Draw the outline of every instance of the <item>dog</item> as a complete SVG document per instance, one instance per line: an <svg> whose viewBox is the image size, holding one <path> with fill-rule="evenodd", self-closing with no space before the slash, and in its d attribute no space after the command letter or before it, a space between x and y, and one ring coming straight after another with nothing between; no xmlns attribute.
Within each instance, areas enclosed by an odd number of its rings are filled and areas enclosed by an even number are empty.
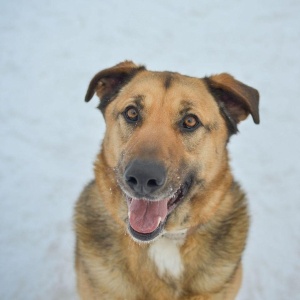
<svg viewBox="0 0 300 300"><path fill-rule="evenodd" d="M259 124L259 94L257 90L235 79L226 73L200 78L191 77L172 72L153 72L128 60L95 74L90 83L84 100L89 102L96 92L100 100L99 108L105 118L106 130L101 148L94 165L95 179L84 189L76 205L74 219L76 235L76 266L78 291L81 299L88 300L98 299L105 300L188 300L234 300L240 287L242 274L242 255L246 242L249 224L249 218L245 194L233 177L229 164L227 145L232 135L238 132L237 125L251 115L255 124Z"/></svg>

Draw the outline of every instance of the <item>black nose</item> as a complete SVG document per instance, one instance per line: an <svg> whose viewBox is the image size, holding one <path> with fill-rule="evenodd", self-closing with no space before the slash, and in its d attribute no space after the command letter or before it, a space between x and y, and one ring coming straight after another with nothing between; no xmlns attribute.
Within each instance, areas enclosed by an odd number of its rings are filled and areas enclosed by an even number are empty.
<svg viewBox="0 0 300 300"><path fill-rule="evenodd" d="M135 160L130 162L127 167L124 174L125 180L127 184L139 197L148 196L152 193L159 189L165 183L166 177L166 171L163 165L154 161L139 160Z"/></svg>

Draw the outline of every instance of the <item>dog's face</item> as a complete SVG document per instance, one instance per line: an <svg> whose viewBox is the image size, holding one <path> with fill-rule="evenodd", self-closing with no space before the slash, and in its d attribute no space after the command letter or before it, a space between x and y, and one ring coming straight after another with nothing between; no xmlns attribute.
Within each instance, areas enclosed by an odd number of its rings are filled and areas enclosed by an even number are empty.
<svg viewBox="0 0 300 300"><path fill-rule="evenodd" d="M251 113L255 122L258 123L258 93L253 89L235 80L228 73L201 79L184 76L177 73L163 72L151 72L130 62L125 62L98 73L91 82L86 98L87 102L96 91L101 100L100 107L104 114L107 126L102 152L109 167L114 170L115 178L122 195L115 206L116 216L125 223L131 236L139 242L148 242L165 233L183 232L204 221L218 204L213 199L209 202L201 200L212 182L217 180L228 166L228 162L226 146L230 135L235 132L237 123L244 119Z"/></svg>

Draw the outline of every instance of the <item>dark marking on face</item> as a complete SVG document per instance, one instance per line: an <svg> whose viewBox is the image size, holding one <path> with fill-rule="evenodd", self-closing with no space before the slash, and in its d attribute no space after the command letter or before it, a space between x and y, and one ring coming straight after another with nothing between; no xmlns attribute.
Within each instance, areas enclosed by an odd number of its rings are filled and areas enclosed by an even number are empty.
<svg viewBox="0 0 300 300"><path fill-rule="evenodd" d="M141 95L138 95L134 96L134 98L133 102L134 102L136 106L139 110L140 111L144 109L144 102L145 96Z"/></svg>
<svg viewBox="0 0 300 300"><path fill-rule="evenodd" d="M166 90L170 88L173 80L173 76L171 74L167 74L167 75L164 82L164 86Z"/></svg>
<svg viewBox="0 0 300 300"><path fill-rule="evenodd" d="M182 100L181 103L181 107L179 111L179 115L181 119L182 118L184 117L193 111L194 105L191 101L187 100Z"/></svg>
<svg viewBox="0 0 300 300"><path fill-rule="evenodd" d="M209 133L213 131L213 130L217 130L219 127L217 123L214 123L210 124L204 125L204 127L207 133Z"/></svg>

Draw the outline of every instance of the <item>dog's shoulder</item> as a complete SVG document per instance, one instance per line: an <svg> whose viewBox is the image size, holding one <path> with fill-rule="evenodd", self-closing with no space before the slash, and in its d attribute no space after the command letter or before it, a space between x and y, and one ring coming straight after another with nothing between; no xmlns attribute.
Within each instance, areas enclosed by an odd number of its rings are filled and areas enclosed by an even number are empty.
<svg viewBox="0 0 300 300"><path fill-rule="evenodd" d="M78 235L83 242L104 251L111 248L113 240L117 233L118 228L112 219L104 205L95 181L93 180L85 187L80 196L77 202L75 212L74 221L76 230L79 234Z"/></svg>
<svg viewBox="0 0 300 300"><path fill-rule="evenodd" d="M95 203L99 202L100 197L96 184L95 180L93 180L87 184L81 193L75 207L75 221L77 221L77 218L87 218L93 216L90 214L93 210L93 207Z"/></svg>

